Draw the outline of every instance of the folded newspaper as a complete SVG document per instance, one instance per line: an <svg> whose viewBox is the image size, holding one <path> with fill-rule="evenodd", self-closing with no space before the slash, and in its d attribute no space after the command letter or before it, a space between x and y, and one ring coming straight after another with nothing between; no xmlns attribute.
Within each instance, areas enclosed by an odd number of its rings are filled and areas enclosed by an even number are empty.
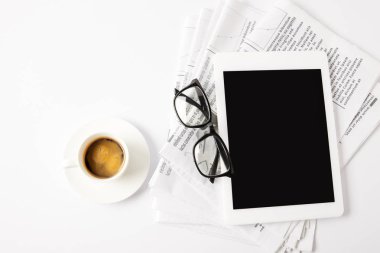
<svg viewBox="0 0 380 253"><path fill-rule="evenodd" d="M262 10L249 3L238 1L221 2L214 10L205 9L187 19L183 28L175 87L180 88L188 84L192 78L198 78L209 98L212 109L216 112L212 58L217 52L282 51L318 50L326 52L329 62L331 83L339 143L341 163L344 167L380 123L380 107L378 101L380 94L380 85L376 85L380 71L380 63L365 52L336 34L291 2L282 0L268 10ZM193 145L201 133L193 129L187 129L181 125L173 114L167 141L160 153L162 157L150 182L151 191L157 222L165 223L182 228L187 228L201 233L205 233L258 246L265 252L309 252L313 251L316 220L312 220L238 226L224 226L221 219L221 207L220 186L217 181L213 184L199 174L193 163L191 151Z"/></svg>

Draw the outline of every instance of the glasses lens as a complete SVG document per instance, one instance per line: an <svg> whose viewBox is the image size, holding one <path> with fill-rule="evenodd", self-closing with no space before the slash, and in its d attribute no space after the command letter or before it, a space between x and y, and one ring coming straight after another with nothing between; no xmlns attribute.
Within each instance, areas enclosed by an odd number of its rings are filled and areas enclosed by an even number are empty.
<svg viewBox="0 0 380 253"><path fill-rule="evenodd" d="M221 145L223 145L213 136L209 136L201 141L195 146L194 150L194 154L195 162L197 166L201 173L205 176L211 176L211 177L220 175L226 173L230 169L230 165L224 163L228 161L228 155Z"/></svg>
<svg viewBox="0 0 380 253"><path fill-rule="evenodd" d="M195 86L180 92L180 94L176 97L175 102L176 111L178 116L183 123L188 126L200 126L208 122L210 118L210 110L208 106L207 99L203 94L202 90L198 87Z"/></svg>

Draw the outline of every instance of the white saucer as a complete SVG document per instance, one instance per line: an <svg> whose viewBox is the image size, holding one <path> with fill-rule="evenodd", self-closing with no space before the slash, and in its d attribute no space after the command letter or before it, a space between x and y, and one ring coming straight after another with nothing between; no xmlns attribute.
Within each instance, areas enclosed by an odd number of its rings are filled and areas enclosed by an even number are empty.
<svg viewBox="0 0 380 253"><path fill-rule="evenodd" d="M138 129L126 121L112 118L94 121L78 130L71 139L66 147L64 155L65 160L72 160L77 157L78 151L83 141L88 136L100 132L107 132L114 133L126 141L129 153L129 163L127 171L119 178L109 181L99 181L91 179L78 167L65 168L65 173L69 182L76 192L86 199L99 203L108 203L117 202L129 197L137 191L144 182L148 174L150 163L150 156L148 146L144 137Z"/></svg>

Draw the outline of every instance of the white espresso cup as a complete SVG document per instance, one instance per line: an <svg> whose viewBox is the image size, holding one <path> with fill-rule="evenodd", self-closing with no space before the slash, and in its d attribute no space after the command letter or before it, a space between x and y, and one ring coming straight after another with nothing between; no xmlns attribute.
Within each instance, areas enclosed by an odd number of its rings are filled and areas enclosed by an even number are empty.
<svg viewBox="0 0 380 253"><path fill-rule="evenodd" d="M84 139L77 152L76 160L68 161L64 161L64 168L79 169L89 178L93 180L104 181L114 180L118 178L124 174L128 168L129 160L129 155L128 148L124 140L112 134L108 133L97 133L90 135ZM122 150L123 160L117 172L113 175L109 177L101 177L92 172L87 163L86 165L86 155L90 147L97 141L103 139L110 140L116 143Z"/></svg>

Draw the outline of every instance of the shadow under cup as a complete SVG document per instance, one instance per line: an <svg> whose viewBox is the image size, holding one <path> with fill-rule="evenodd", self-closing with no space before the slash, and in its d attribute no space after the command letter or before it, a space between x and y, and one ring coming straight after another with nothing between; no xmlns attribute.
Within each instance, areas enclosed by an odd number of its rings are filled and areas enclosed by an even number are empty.
<svg viewBox="0 0 380 253"><path fill-rule="evenodd" d="M125 144L121 141L116 138L105 135L95 135L88 138L83 144L82 148L82 152L80 152L80 159L82 167L86 174L92 178L99 179L108 179L115 178L119 176L123 173L127 166L128 152Z"/></svg>

